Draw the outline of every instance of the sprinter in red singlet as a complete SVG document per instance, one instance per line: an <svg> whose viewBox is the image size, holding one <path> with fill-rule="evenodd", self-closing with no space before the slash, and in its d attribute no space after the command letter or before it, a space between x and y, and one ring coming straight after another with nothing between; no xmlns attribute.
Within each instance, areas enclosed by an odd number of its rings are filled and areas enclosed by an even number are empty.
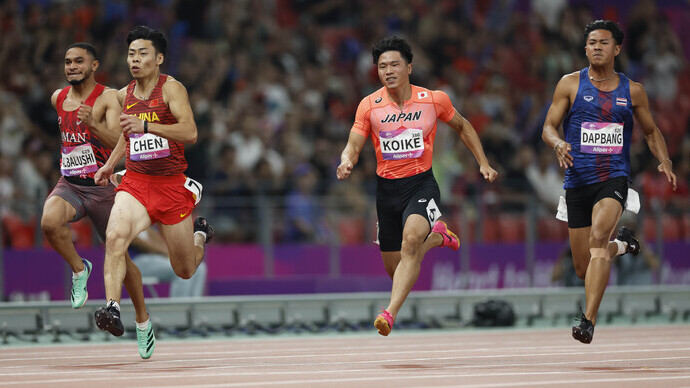
<svg viewBox="0 0 690 388"><path fill-rule="evenodd" d="M126 153L126 172L118 186L115 201L107 227L105 265L104 274L107 305L95 312L96 326L115 335L122 332L119 307L122 283L126 275L125 252L135 236L155 223L160 223L160 230L167 242L172 268L179 277L189 279L203 260L205 245L213 236L213 230L202 216L194 221L189 217L201 197L201 185L183 174L187 166L184 154L184 144L196 142L197 130L185 87L173 78L159 72L165 57L168 42L162 33L144 26L137 26L127 35L128 51L127 63L134 80L117 94L123 109L120 119L122 134L109 159L95 175L96 183L106 185L118 163ZM152 324L148 321L137 328L143 331L148 331Z"/></svg>
<svg viewBox="0 0 690 388"><path fill-rule="evenodd" d="M119 118L121 108L117 98L117 91L96 83L94 75L99 66L96 50L91 44L80 42L69 46L66 52L64 65L65 75L70 86L55 91L50 99L57 112L62 144L61 177L45 202L41 222L41 227L49 243L65 260L73 270L71 297L72 308L81 308L88 299L87 283L92 267L91 263L77 254L68 224L88 216L101 239L105 239L106 228L115 196L114 186L110 185L102 187L95 184L94 177L96 172L107 160L120 135ZM145 322L148 318L144 298L141 274L127 254L125 258L126 272L124 283L135 307L137 322Z"/></svg>
<svg viewBox="0 0 690 388"><path fill-rule="evenodd" d="M454 109L446 93L411 85L409 79L412 69L412 53L409 44L400 37L388 37L377 43L372 49L373 61L377 67L379 78L384 87L364 98L359 105L348 142L341 156L341 163L337 169L337 179L347 179L367 139L370 135L377 155L377 193L378 239L385 268L393 282L390 303L377 317L374 324L380 334L386 336L390 333L397 314L418 277L423 256L432 248L442 246L457 250L460 242L440 219L441 213L439 209L440 193L432 171L432 154L438 119L448 123L459 135L479 163L480 172L487 181L493 182L498 174L489 164L476 132L469 122Z"/></svg>

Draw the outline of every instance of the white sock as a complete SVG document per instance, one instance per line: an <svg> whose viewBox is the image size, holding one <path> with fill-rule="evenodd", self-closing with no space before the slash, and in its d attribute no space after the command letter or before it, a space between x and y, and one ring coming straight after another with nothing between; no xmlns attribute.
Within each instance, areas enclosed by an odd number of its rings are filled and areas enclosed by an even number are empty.
<svg viewBox="0 0 690 388"><path fill-rule="evenodd" d="M112 302L112 304L118 311L120 311L120 307L119 303L111 299L107 304L108 307Z"/></svg>
<svg viewBox="0 0 690 388"><path fill-rule="evenodd" d="M628 244L625 242L615 239L614 242L615 243L617 244L618 248L616 255L616 256L625 254L626 253Z"/></svg>
<svg viewBox="0 0 690 388"><path fill-rule="evenodd" d="M86 273L86 267L81 271L77 272L73 272L73 279L76 279L80 277L85 273Z"/></svg>
<svg viewBox="0 0 690 388"><path fill-rule="evenodd" d="M136 323L136 325L139 330L143 330L147 329L149 324L150 318L144 322L140 323L135 321Z"/></svg>

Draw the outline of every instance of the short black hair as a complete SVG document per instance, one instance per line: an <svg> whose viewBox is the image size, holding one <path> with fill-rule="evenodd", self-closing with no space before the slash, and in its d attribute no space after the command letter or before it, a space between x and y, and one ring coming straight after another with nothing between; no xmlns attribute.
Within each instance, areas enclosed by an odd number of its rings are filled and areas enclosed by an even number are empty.
<svg viewBox="0 0 690 388"><path fill-rule="evenodd" d="M407 41L403 38L398 36L393 36L385 38L373 45L372 50L373 63L377 66L379 58L384 52L391 51L398 51L408 64L412 63L413 56L411 47Z"/></svg>
<svg viewBox="0 0 690 388"><path fill-rule="evenodd" d="M589 35L592 31L601 29L610 31L615 40L617 45L622 45L624 37L624 34L619 24L613 21L609 20L595 20L587 25L585 28L584 33L585 42L587 42Z"/></svg>
<svg viewBox="0 0 690 388"><path fill-rule="evenodd" d="M84 42L75 42L67 47L66 51L70 50L72 48L80 48L85 50L92 56L94 60L99 60L96 49L95 48L92 44Z"/></svg>
<svg viewBox="0 0 690 388"><path fill-rule="evenodd" d="M137 26L128 33L126 41L128 46L134 41L138 39L150 40L157 52L162 53L165 57L167 50L167 39L163 33L157 30L150 28L146 26L141 25Z"/></svg>

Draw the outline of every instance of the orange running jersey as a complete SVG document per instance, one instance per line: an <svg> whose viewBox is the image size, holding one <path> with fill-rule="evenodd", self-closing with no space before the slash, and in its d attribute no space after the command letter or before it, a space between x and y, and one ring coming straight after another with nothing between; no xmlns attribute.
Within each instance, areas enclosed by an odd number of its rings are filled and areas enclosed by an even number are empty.
<svg viewBox="0 0 690 388"><path fill-rule="evenodd" d="M377 176L389 179L409 177L429 170L432 166L433 146L437 128L437 118L447 123L455 116L455 110L447 94L441 91L432 91L411 84L412 92L410 100L405 101L403 110L394 102L390 100L385 86L363 99L358 107L354 124L351 131L367 137L371 135L377 158Z"/></svg>
<svg viewBox="0 0 690 388"><path fill-rule="evenodd" d="M184 143L163 138L150 133L145 134L137 134L126 137L126 161L125 166L126 170L148 175L167 176L182 174L186 169L187 163L184 154ZM160 74L159 79L148 99L144 101L137 98L133 95L136 80L131 81L128 86L123 108L123 113L132 115L150 123L159 124L173 124L178 123L163 98L162 87L169 77L164 74Z"/></svg>

